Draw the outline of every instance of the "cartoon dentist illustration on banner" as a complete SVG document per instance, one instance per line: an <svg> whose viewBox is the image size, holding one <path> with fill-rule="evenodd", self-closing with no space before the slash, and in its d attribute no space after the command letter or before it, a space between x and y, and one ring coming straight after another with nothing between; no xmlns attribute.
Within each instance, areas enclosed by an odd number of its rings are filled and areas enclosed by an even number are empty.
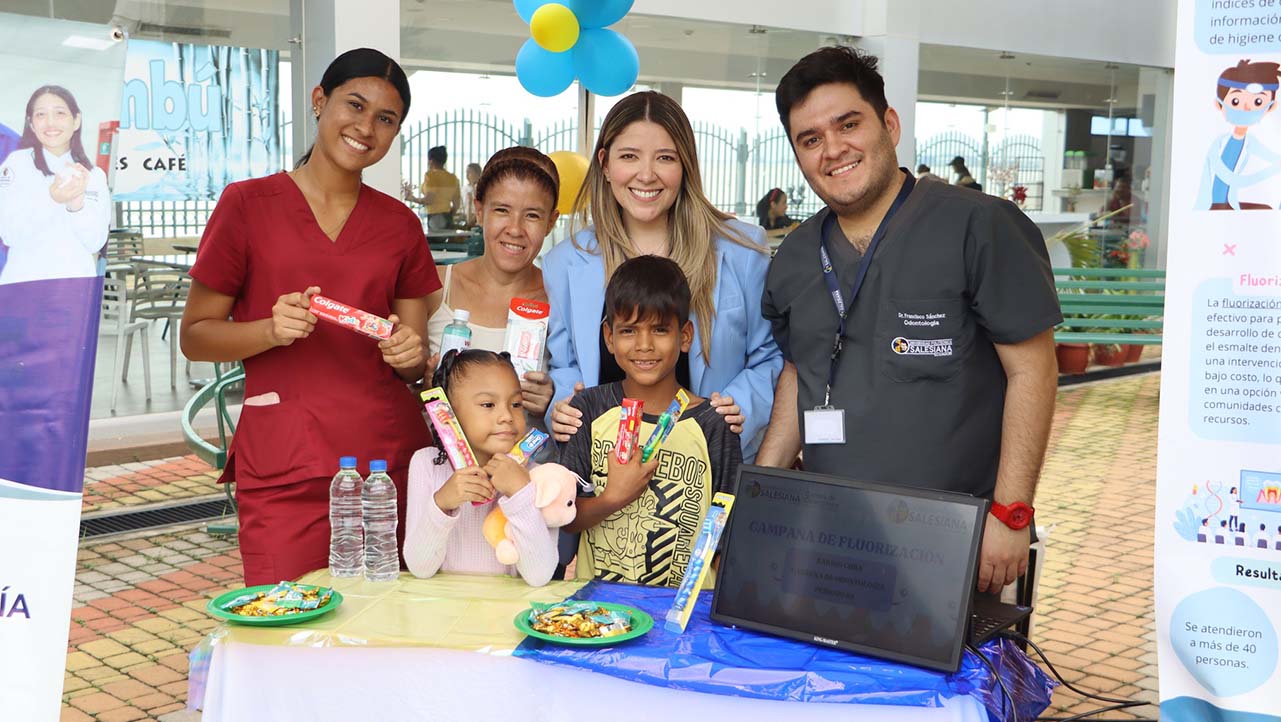
<svg viewBox="0 0 1281 722"><path fill-rule="evenodd" d="M1195 208L1199 210L1270 210L1274 207L1265 203L1240 201L1240 191L1281 173L1281 155L1266 146L1251 129L1275 109L1280 74L1278 63L1254 62L1244 59L1222 72L1218 80L1215 108L1220 111L1231 130L1218 138L1211 144L1205 161L1200 188Z"/></svg>
<svg viewBox="0 0 1281 722"><path fill-rule="evenodd" d="M107 241L111 207L106 175L87 158L81 138L82 116L73 93L59 85L45 85L35 90L27 104L20 146L0 165L0 235L9 251L0 276L0 285L56 278L91 277L97 275L96 256Z"/></svg>

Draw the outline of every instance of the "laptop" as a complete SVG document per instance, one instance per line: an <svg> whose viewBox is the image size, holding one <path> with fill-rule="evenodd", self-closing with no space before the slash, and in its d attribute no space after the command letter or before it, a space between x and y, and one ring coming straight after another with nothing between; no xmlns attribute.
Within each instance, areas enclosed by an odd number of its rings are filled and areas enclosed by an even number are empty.
<svg viewBox="0 0 1281 722"><path fill-rule="evenodd" d="M726 528L711 617L718 622L942 671L957 672L966 643L977 646L1028 617L1032 608L1001 603L994 595L975 593L979 550L989 501L969 495L872 483L790 470L744 466L739 471L736 500Z"/></svg>

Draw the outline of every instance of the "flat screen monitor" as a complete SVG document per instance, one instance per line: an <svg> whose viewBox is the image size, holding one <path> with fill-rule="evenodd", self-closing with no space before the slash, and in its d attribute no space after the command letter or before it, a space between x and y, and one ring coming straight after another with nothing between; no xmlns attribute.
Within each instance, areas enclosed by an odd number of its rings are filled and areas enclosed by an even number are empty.
<svg viewBox="0 0 1281 722"><path fill-rule="evenodd" d="M934 669L954 671L959 667L968 621L987 500L960 494L878 484L794 471L745 466L741 470L717 576L712 617L719 622Z"/></svg>

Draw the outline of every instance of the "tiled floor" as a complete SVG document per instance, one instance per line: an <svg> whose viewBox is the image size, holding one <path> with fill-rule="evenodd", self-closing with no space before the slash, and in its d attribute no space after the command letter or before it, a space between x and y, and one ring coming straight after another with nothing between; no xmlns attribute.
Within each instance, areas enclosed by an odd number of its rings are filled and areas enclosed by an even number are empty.
<svg viewBox="0 0 1281 722"><path fill-rule="evenodd" d="M1159 376L1154 374L1069 389L1061 392L1046 466L1038 495L1038 523L1051 529L1034 636L1069 680L1087 690L1114 696L1156 700L1156 668L1152 605L1152 558L1157 412ZM188 653L216 624L202 609L207 599L239 583L240 563L234 539L212 537L194 528L107 541L87 541L81 548L69 642L63 720L98 720L106 722L184 717ZM218 492L208 469L192 457L90 469L85 488L86 511ZM1048 715L1062 716L1094 707L1061 688ZM1157 717L1155 707L1140 707L1134 713L1112 712L1106 718Z"/></svg>

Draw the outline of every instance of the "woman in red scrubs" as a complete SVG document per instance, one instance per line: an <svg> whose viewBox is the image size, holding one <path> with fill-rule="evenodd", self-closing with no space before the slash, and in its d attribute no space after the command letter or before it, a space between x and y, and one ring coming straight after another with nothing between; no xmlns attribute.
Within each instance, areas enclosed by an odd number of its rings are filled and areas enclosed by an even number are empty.
<svg viewBox="0 0 1281 722"><path fill-rule="evenodd" d="M244 361L247 396L221 481L237 483L241 550L246 585L276 583L328 565L328 485L342 455L357 455L363 472L371 459L385 459L400 494L400 533L403 537L407 467L413 452L431 444L421 407L405 384L419 380L425 372L426 297L441 287L419 220L402 202L361 184L361 172L386 155L410 106L410 89L404 70L379 51L359 48L340 55L329 67L311 97L318 128L316 142L294 171L228 185L208 222L191 275L193 281L181 328L182 351L192 361ZM381 342L331 324L320 324L307 310L311 295L321 294L394 321L393 336Z"/></svg>

